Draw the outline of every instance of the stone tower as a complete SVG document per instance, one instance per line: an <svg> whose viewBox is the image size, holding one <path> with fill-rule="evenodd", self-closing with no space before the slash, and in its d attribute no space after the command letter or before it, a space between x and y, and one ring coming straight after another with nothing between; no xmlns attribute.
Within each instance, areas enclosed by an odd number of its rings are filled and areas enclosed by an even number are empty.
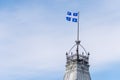
<svg viewBox="0 0 120 80"><path fill-rule="evenodd" d="M66 53L66 61L67 59L66 64L66 69L64 77L64 80L91 80L91 79L89 71L89 53L87 53L83 46L79 44L81 47L82 49L83 47L84 53L83 51L80 55L77 48L76 51L76 53L74 54L72 53L68 54L70 53Z"/></svg>
<svg viewBox="0 0 120 80"><path fill-rule="evenodd" d="M67 17L66 17L68 21L73 20L73 22L77 22L78 26L77 27L77 40L74 42L76 42L74 46L73 44L73 47L69 50L70 51L66 53L66 61L67 59L66 64L66 69L64 77L64 80L91 80L90 74L89 71L89 55L90 55L81 44L80 40L79 39L79 12L77 13L67 12ZM72 51L75 49L75 50L73 53ZM77 16L74 18L72 17Z"/></svg>

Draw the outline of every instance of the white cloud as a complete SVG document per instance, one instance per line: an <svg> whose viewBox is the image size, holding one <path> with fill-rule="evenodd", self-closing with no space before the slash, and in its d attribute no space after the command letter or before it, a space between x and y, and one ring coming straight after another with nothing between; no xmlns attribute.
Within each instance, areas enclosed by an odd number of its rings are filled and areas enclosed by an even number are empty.
<svg viewBox="0 0 120 80"><path fill-rule="evenodd" d="M1 14L3 17L4 15L4 21L0 22L1 25L5 25L1 27L0 26L1 34L2 34L0 37L2 41L2 45L0 45L0 68L1 72L0 76L7 76L24 75L22 74L26 75L30 73L33 74L38 71L47 71L45 70L52 71L61 70L61 66L63 70L64 69L65 63L65 56L66 48L70 48L69 47L66 43L68 39L68 37L63 33L60 34L60 32L58 29L64 30L61 27L61 23L58 27L57 23L52 22L52 17L53 19L56 18L49 15L45 17L40 15L43 15L48 14L46 10L41 11L32 9L33 10L30 10L18 8L17 11L10 12L4 11L5 14ZM46 23L46 19L50 21ZM67 32L65 31L60 31L63 32ZM63 47L63 46L67 46L68 47ZM10 14L9 15L9 16L6 15ZM12 20L11 18L12 16Z"/></svg>
<svg viewBox="0 0 120 80"><path fill-rule="evenodd" d="M111 11L111 10L114 11L120 9L120 4L119 6L120 1L118 0L104 0L104 8L105 8Z"/></svg>
<svg viewBox="0 0 120 80"><path fill-rule="evenodd" d="M95 68L99 70L100 69L104 68L110 64L119 62L120 61L119 56L120 58L120 51L119 49L120 45L119 40L120 42L120 36L119 38L120 31L119 33L120 28L119 27L118 28L119 24L115 25L109 26L100 25L102 26L97 25L96 29L95 27L90 29L85 31L83 36L82 36L84 39L84 43L90 51L91 53L90 60L91 58L90 62L92 66L92 68Z"/></svg>

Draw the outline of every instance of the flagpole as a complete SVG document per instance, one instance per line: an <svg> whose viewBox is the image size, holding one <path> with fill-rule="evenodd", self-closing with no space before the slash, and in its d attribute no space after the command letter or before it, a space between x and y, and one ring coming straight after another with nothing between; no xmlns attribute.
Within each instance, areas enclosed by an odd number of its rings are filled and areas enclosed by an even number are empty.
<svg viewBox="0 0 120 80"><path fill-rule="evenodd" d="M79 41L79 11L78 13L78 24L77 29L78 27L77 32L77 41Z"/></svg>
<svg viewBox="0 0 120 80"><path fill-rule="evenodd" d="M79 13L78 11L78 15L77 28L77 39L76 43L77 47L76 51L77 55L77 61L79 58L79 47L80 43L79 36Z"/></svg>

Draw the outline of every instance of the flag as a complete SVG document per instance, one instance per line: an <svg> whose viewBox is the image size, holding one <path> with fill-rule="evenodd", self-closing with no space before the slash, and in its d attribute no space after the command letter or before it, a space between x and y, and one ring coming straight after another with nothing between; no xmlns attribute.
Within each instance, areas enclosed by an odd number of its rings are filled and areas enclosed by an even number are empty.
<svg viewBox="0 0 120 80"><path fill-rule="evenodd" d="M78 13L73 13L69 11L68 10L66 19L67 21L78 22Z"/></svg>

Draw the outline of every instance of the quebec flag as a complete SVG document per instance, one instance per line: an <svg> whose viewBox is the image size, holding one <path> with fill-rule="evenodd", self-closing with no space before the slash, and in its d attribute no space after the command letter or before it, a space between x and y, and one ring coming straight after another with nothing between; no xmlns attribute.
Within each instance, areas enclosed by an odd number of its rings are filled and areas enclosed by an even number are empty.
<svg viewBox="0 0 120 80"><path fill-rule="evenodd" d="M78 13L73 13L68 11L67 14L66 21L67 19L67 21L78 22Z"/></svg>

